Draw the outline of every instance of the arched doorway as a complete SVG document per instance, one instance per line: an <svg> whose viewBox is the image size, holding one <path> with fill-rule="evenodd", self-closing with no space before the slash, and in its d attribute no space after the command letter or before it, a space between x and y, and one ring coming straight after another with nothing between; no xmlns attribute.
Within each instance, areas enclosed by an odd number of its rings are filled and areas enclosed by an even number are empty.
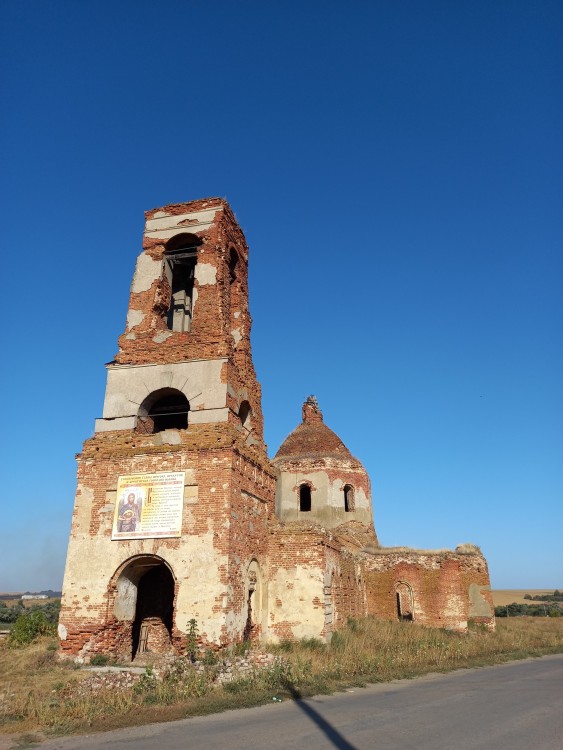
<svg viewBox="0 0 563 750"><path fill-rule="evenodd" d="M398 582L395 587L395 592L397 608L397 613L399 621L414 621L414 604L412 588L407 582Z"/></svg>
<svg viewBox="0 0 563 750"><path fill-rule="evenodd" d="M175 581L172 572L163 559L152 555L144 555L132 559L122 570L116 582L116 595L114 607L114 613L117 619L129 621L131 625L130 658L133 659L138 655L145 652L157 653L166 653L172 649L171 637L173 624Z"/></svg>

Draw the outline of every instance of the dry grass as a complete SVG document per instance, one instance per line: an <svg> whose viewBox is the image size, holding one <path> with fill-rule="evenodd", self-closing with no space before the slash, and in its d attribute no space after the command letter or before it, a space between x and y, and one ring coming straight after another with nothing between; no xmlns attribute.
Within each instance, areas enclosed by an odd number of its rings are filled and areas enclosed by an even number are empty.
<svg viewBox="0 0 563 750"><path fill-rule="evenodd" d="M523 604L528 604L541 603L524 599L524 595L528 594L532 596L541 595L552 595L554 590L550 589L532 590L534 589L518 589L514 590L493 590L492 592L493 601L495 606L505 606L512 603Z"/></svg>
<svg viewBox="0 0 563 750"><path fill-rule="evenodd" d="M175 719L268 702L274 697L288 698L330 692L345 687L414 676L430 672L497 663L513 659L563 652L563 618L519 618L497 621L497 633L476 629L464 635L414 625L372 620L351 621L345 630L335 635L330 647L313 640L276 647L281 663L272 668L240 679L223 687L213 687L211 679L195 675L191 669L181 669L168 680L158 681L148 675L137 688L106 689L90 692L78 689L78 683L92 673L55 662L54 641L44 640L22 650L0 649L0 731L7 732L56 734L107 729Z"/></svg>
<svg viewBox="0 0 563 750"><path fill-rule="evenodd" d="M290 652L289 657L295 668L295 675L303 685L307 694L311 694L308 683L312 683L313 691L319 688L319 678L336 687L341 680L360 684L415 676L433 671L447 671L458 668L480 666L549 653L563 652L563 623L549 618L523 618L497 620L497 629L494 634L478 629L462 635L436 629L425 628L407 623L383 622L370 620L351 622L346 630L336 635L330 649L318 648L307 652L306 644L300 644Z"/></svg>
<svg viewBox="0 0 563 750"><path fill-rule="evenodd" d="M9 649L6 640L0 644L0 731L5 730L13 720L21 731L37 729L37 722L31 719L28 702L36 700L38 696L48 705L56 687L63 684L70 685L79 678L79 671L72 665L64 665L57 662L56 657L57 642L52 639L45 638L22 649Z"/></svg>

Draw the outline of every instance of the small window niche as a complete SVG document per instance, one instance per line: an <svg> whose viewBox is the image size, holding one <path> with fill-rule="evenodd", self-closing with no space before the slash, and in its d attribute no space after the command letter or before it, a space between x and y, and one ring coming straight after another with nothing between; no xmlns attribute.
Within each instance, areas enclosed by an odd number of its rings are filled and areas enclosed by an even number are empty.
<svg viewBox="0 0 563 750"><path fill-rule="evenodd" d="M311 488L309 484L301 484L299 488L299 508L300 512L311 512Z"/></svg>
<svg viewBox="0 0 563 750"><path fill-rule="evenodd" d="M355 504L354 489L352 485L346 484L343 489L344 501L344 508L345 512L353 512L355 509Z"/></svg>
<svg viewBox="0 0 563 750"><path fill-rule="evenodd" d="M153 434L170 429L185 430L188 426L188 414L190 406L187 398L183 393L175 389L165 388L150 394L141 405L137 420L137 431L146 434Z"/></svg>
<svg viewBox="0 0 563 750"><path fill-rule="evenodd" d="M186 332L190 331L193 315L193 298L195 271L198 249L202 242L197 236L189 233L183 233L173 237L167 242L164 257L164 272L169 283L171 291L170 305L166 317L167 327L171 330L177 332Z"/></svg>

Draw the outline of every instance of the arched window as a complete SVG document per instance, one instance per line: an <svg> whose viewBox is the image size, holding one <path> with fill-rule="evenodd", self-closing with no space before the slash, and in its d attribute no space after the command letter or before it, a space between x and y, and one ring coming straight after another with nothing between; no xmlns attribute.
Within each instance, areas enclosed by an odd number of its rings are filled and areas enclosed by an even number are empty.
<svg viewBox="0 0 563 750"><path fill-rule="evenodd" d="M299 488L299 510L302 512L307 512L311 511L311 488L309 484L301 484Z"/></svg>
<svg viewBox="0 0 563 750"><path fill-rule="evenodd" d="M189 402L184 394L180 390L165 388L154 392L147 397L140 408L136 426L140 432L151 434L157 433L168 429L186 429L188 425Z"/></svg>
<svg viewBox="0 0 563 750"><path fill-rule="evenodd" d="M344 508L345 512L350 512L355 510L355 503L354 490L353 486L348 484L343 487L344 503Z"/></svg>
<svg viewBox="0 0 563 750"><path fill-rule="evenodd" d="M195 269L197 261L197 247L203 243L196 235L185 233L173 236L167 243L164 258L164 268L171 290L171 297L170 306L167 313L167 325L170 330L181 332L186 332L190 330L193 313L193 293Z"/></svg>

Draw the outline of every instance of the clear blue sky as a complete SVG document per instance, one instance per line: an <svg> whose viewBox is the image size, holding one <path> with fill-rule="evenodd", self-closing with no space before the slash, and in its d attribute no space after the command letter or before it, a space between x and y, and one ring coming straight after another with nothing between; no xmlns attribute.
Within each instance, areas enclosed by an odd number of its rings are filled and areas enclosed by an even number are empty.
<svg viewBox="0 0 563 750"><path fill-rule="evenodd" d="M141 243L144 209L218 194L229 200L250 242L254 359L263 390L266 437L271 455L300 419L300 404L310 392L317 396L327 422L364 463L372 478L376 527L382 544L440 548L470 541L481 545L489 561L493 587L563 587L563 434L562 261L563 6L557 0L452 2L448 0L229 2L30 1L3 3L1 41L4 74L2 83L3 395L0 590L60 588L75 489L75 457L102 411L106 363L113 358L124 326L130 280Z"/></svg>

